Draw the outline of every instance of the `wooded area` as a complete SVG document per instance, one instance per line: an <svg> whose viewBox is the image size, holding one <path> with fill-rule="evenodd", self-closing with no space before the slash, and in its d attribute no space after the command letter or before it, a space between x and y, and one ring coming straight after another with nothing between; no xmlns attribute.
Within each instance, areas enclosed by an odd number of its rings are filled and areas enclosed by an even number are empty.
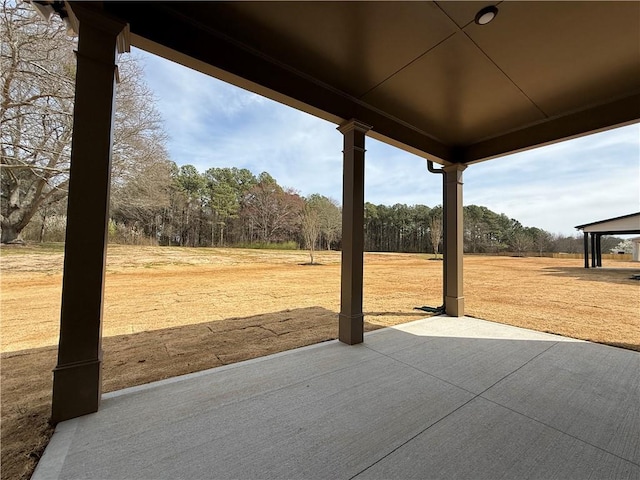
<svg viewBox="0 0 640 480"><path fill-rule="evenodd" d="M166 134L151 91L144 83L141 67L133 55L126 55L120 62L115 114L109 237L111 242L142 245L216 246L274 246L310 249L312 262L315 249L340 249L341 213L338 201L319 194L302 197L295 188L281 186L268 172L256 173L234 167L211 168L201 173L192 165L179 166L172 162L165 147ZM0 221L3 243L30 241L64 241L65 217L73 112L75 66L74 39L66 35L64 23L55 17L47 23L37 16L28 4L3 1L1 19L2 51L0 123L1 128L1 194ZM442 234L442 206L396 204L391 206L367 203L365 207L365 249L369 251L439 252ZM551 234L535 227L525 227L515 220L481 206L464 206L464 231L465 251L470 253L527 252L581 252L583 238ZM608 251L620 240L603 238L603 251Z"/></svg>

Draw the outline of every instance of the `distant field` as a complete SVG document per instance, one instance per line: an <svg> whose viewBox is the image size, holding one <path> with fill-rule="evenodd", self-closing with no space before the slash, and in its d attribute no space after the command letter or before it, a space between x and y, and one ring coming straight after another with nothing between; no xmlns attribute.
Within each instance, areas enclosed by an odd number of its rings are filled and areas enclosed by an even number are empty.
<svg viewBox="0 0 640 480"><path fill-rule="evenodd" d="M340 291L340 253L321 252L315 256L320 265L307 267L308 255L303 251L280 251L237 249L202 249L163 247L134 247L113 245L108 250L104 316L104 390L109 391L335 338ZM619 346L640 351L640 282L628 279L632 273L640 273L639 263L605 261L605 269L583 269L581 259L489 257L465 256L465 297L467 314L489 320ZM51 432L46 423L50 408L51 371L55 365L62 275L62 249L60 245L0 248L0 274L2 377L2 478L27 478ZM425 305L437 306L442 303L442 261L430 260L431 255L370 253L365 255L365 310L367 330L427 317L413 307Z"/></svg>
<svg viewBox="0 0 640 480"><path fill-rule="evenodd" d="M321 252L316 256L319 266L305 266L309 256L303 251L112 246L108 250L103 336L107 337L306 308L322 308L330 315L337 314L339 307L340 252ZM529 258L465 256L465 297L467 314L495 321L638 349L638 323L640 282L628 279L632 272L640 272L640 263L605 261L605 269L584 269L580 259ZM0 248L2 322L1 352L9 352L57 344L63 259L62 245ZM412 309L416 306L441 304L442 262L430 260L431 255L368 253L365 257L365 318L374 326L383 326L412 320L423 314Z"/></svg>

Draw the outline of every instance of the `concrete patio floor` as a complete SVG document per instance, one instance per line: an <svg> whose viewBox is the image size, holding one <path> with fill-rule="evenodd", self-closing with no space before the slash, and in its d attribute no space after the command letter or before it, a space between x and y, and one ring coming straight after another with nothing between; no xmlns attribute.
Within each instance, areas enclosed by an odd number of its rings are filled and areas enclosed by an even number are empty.
<svg viewBox="0 0 640 480"><path fill-rule="evenodd" d="M369 333L362 345L348 346L334 341L107 394L98 413L60 423L32 479L197 479L201 478L286 479L417 478L468 479L640 479L640 353L479 320L439 316Z"/></svg>

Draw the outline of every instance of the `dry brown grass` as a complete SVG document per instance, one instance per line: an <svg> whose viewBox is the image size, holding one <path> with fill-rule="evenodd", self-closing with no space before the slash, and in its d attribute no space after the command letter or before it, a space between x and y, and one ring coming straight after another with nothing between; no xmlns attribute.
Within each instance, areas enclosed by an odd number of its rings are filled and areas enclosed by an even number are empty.
<svg viewBox="0 0 640 480"><path fill-rule="evenodd" d="M318 253L319 266L301 266L309 259L304 252L291 252L224 249L192 249L109 246L104 317L104 374L105 392L332 339L337 336L336 319L339 303L339 252ZM640 283L629 279L632 272L639 273L638 264L608 262L617 269L584 270L580 260L535 258L482 257L465 257L465 287L467 313L480 318L640 350ZM55 365L60 303L62 252L37 248L1 248L2 353L2 478L28 478L53 430L47 424L50 405L51 371ZM368 330L426 317L412 307L441 304L442 263L423 255L393 254L367 254L365 258L365 310Z"/></svg>

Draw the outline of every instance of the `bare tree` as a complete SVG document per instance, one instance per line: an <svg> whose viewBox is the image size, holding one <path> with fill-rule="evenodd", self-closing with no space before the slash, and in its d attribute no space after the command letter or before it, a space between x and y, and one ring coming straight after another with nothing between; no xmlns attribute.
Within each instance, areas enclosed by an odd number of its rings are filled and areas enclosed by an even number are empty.
<svg viewBox="0 0 640 480"><path fill-rule="evenodd" d="M1 242L6 243L20 240L20 234L40 209L48 210L53 205L66 199L69 169L76 62L74 52L75 40L67 36L64 23L55 16L48 25L25 2L15 5L7 0L3 0L0 16L1 56L0 88L3 92L0 107L0 159L1 187L0 224L2 229ZM169 161L165 148L165 137L160 116L155 108L152 94L142 80L141 68L132 56L122 57L119 67L121 81L117 87L112 164L112 179L115 204L126 185L134 181L139 184L154 169L153 165ZM157 188L150 185L139 191L157 192Z"/></svg>
<svg viewBox="0 0 640 480"><path fill-rule="evenodd" d="M342 212L338 202L331 198L321 196L319 203L320 231L326 242L327 250L331 250L331 245L341 237L342 227Z"/></svg>
<svg viewBox="0 0 640 480"><path fill-rule="evenodd" d="M544 230L535 227L529 228L529 231L533 246L537 249L539 256L542 256L544 252L549 250L552 239L552 235L548 232Z"/></svg>
<svg viewBox="0 0 640 480"><path fill-rule="evenodd" d="M429 221L429 232L430 238L433 248L434 254L434 258L437 258L438 248L442 238L443 229L442 220L442 209L437 210L435 209Z"/></svg>
<svg viewBox="0 0 640 480"><path fill-rule="evenodd" d="M143 75L142 68L134 56L129 55L121 58L119 63L120 81L116 94L112 159L111 217L126 226L127 229L134 229L155 242L163 229L163 211L169 207L170 190L172 185L171 164L166 148L166 137L161 116L156 109L153 94L147 85L142 81Z"/></svg>
<svg viewBox="0 0 640 480"><path fill-rule="evenodd" d="M515 230L511 235L510 241L510 245L513 251L519 256L524 256L524 253L531 248L532 244L531 238L524 229L520 228Z"/></svg>
<svg viewBox="0 0 640 480"><path fill-rule="evenodd" d="M112 184L117 185L139 176L155 164L168 162L169 158L166 149L166 143L167 137L165 132L162 118L155 106L155 99L153 93L144 81L143 71L138 59L132 53L120 57L118 68L120 80L116 90L112 158Z"/></svg>
<svg viewBox="0 0 640 480"><path fill-rule="evenodd" d="M164 232L164 221L163 214L170 205L170 197L172 182L170 162L157 161L146 165L144 169L138 168L137 174L128 176L125 182L114 185L111 198L110 216L113 221L124 226L128 229L133 229L143 234L149 240L156 242Z"/></svg>
<svg viewBox="0 0 640 480"><path fill-rule="evenodd" d="M307 201L305 204L302 215L301 226L302 235L304 239L306 247L309 251L310 257L310 264L314 265L314 254L321 229L321 222L320 213L316 205L311 201Z"/></svg>
<svg viewBox="0 0 640 480"><path fill-rule="evenodd" d="M73 42L65 36L65 27L62 21L54 21L48 26L25 4L14 5L5 0L0 15L1 51L0 88L2 92L2 100L0 104L0 144L1 190L0 225L2 229L1 242L6 243L18 240L21 232L36 213L41 205L53 204L66 197L67 189L75 73L75 59L73 55Z"/></svg>

